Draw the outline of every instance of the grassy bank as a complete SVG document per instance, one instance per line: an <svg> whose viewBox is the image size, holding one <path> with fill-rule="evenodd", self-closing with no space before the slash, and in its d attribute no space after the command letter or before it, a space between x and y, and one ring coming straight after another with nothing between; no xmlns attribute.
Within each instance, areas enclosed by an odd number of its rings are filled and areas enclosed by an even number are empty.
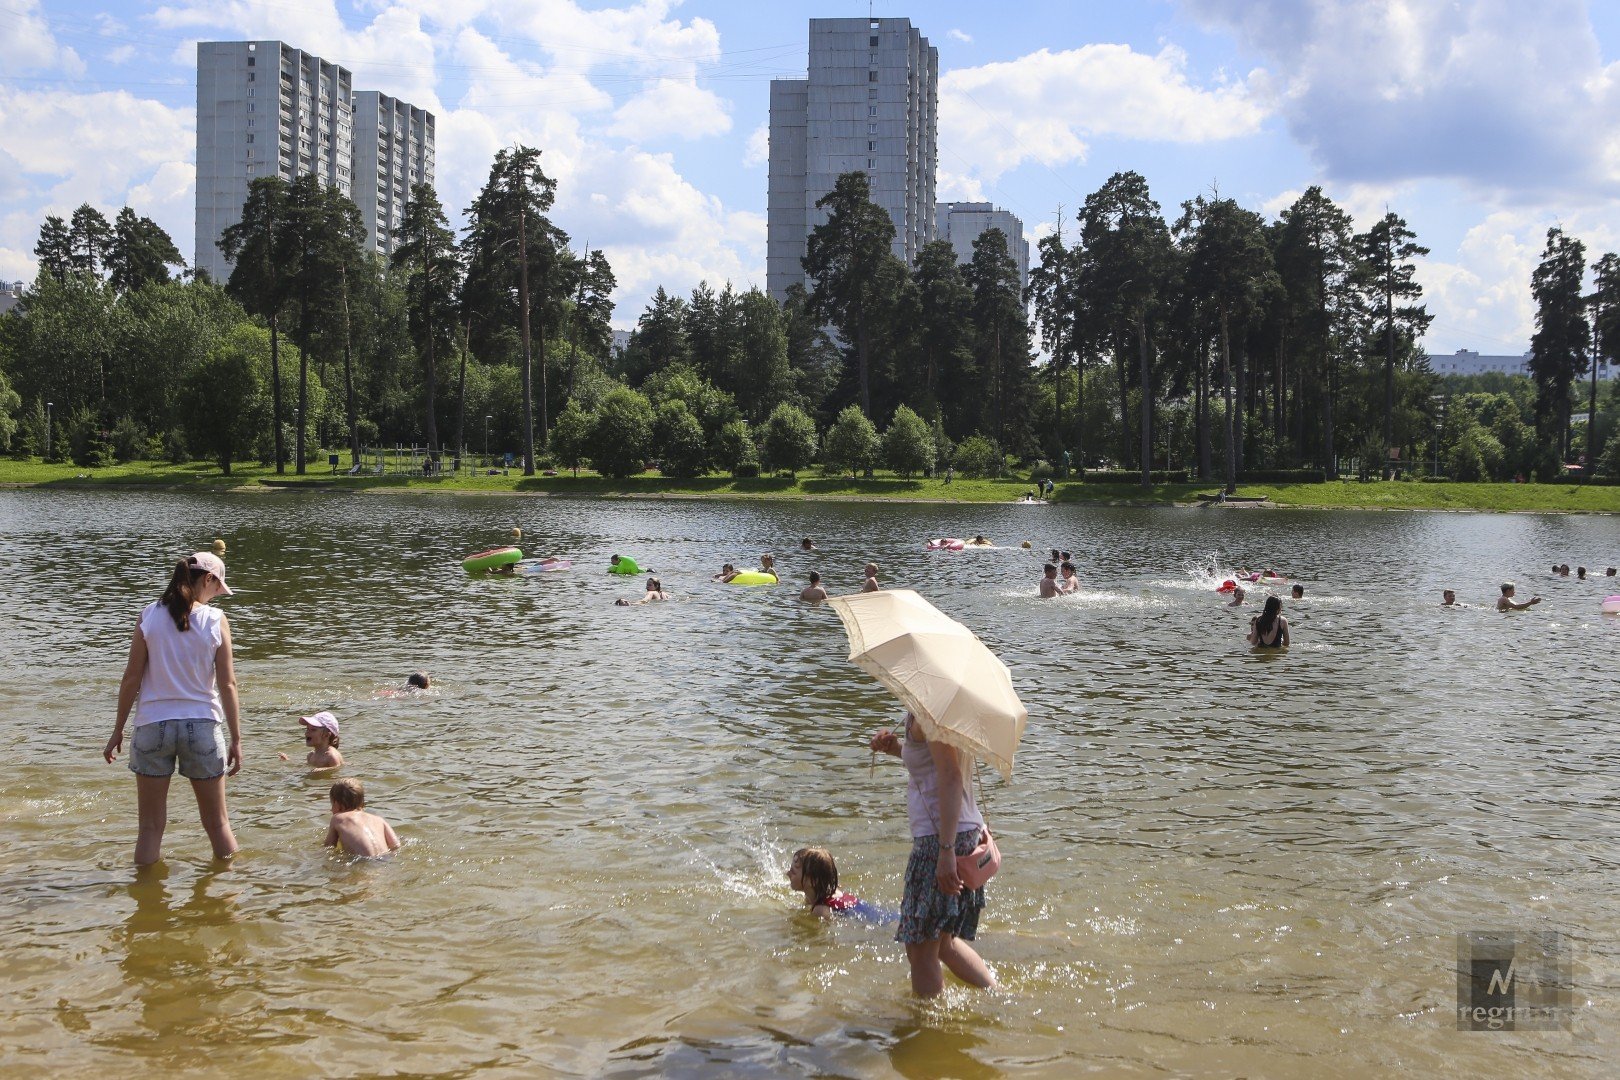
<svg viewBox="0 0 1620 1080"><path fill-rule="evenodd" d="M355 477L334 474L323 464L298 477L255 464L237 466L229 477L210 464L133 463L100 469L0 459L0 485L75 488L155 487L198 490L269 489L276 485L324 490L437 492L613 497L808 499L856 499L964 503L1011 503L1033 488L1027 480L904 479L881 473L871 480L803 474L796 479L708 477L683 480L651 475L612 480L584 470L578 475L523 477L520 472L428 478L401 474ZM1243 496L1265 496L1277 507L1516 512L1620 512L1620 487L1570 484L1337 482L1321 484L1243 485ZM1197 494L1218 491L1216 484L1159 484L1145 489L1136 485L1059 482L1054 501L1067 504L1118 505L1176 505L1196 502Z"/></svg>

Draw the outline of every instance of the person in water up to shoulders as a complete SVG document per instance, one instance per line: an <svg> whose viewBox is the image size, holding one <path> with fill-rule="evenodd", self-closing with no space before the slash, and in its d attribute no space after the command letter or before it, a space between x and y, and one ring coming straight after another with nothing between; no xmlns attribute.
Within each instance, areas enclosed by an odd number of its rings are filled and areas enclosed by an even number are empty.
<svg viewBox="0 0 1620 1080"><path fill-rule="evenodd" d="M1274 595L1267 598L1261 615L1251 617L1251 624L1246 639L1253 647L1265 649L1281 649L1290 646L1288 620L1282 614L1282 599Z"/></svg>
<svg viewBox="0 0 1620 1080"><path fill-rule="evenodd" d="M865 578L861 592L873 592L880 591L881 587L877 579L878 565L874 562L868 562L864 569Z"/></svg>
<svg viewBox="0 0 1620 1080"><path fill-rule="evenodd" d="M1523 610L1540 603L1542 598L1534 595L1530 600L1521 603L1514 600L1516 593L1516 585L1511 582L1505 582L1500 585L1501 593L1497 600L1496 606L1498 611L1516 611Z"/></svg>
<svg viewBox="0 0 1620 1080"><path fill-rule="evenodd" d="M314 771L328 771L342 767L344 760L339 749L340 741L338 720L332 712L323 710L310 716L299 718L304 730L305 742L311 749L306 758L306 764ZM278 756L283 760L289 760L287 754L283 753Z"/></svg>
<svg viewBox="0 0 1620 1080"><path fill-rule="evenodd" d="M400 848L401 844L392 827L382 818L365 810L365 792L363 782L358 779L343 779L332 785L329 794L332 815L323 845L329 847L336 846L346 855L368 857L388 855Z"/></svg>
<svg viewBox="0 0 1620 1080"><path fill-rule="evenodd" d="M827 600L828 596L826 589L821 585L821 575L813 570L809 575L809 583L801 592L799 598L803 601L811 602Z"/></svg>
<svg viewBox="0 0 1620 1080"><path fill-rule="evenodd" d="M1044 598L1056 598L1062 590L1057 578L1058 567L1049 562L1043 565L1043 575L1038 584L1039 597Z"/></svg>
<svg viewBox="0 0 1620 1080"><path fill-rule="evenodd" d="M1242 586L1238 585L1232 589L1232 599L1226 606L1239 607L1244 604L1246 596L1246 592Z"/></svg>
<svg viewBox="0 0 1620 1080"><path fill-rule="evenodd" d="M1061 576L1060 585L1060 592L1067 594L1079 591L1080 584L1076 569L1071 561L1063 561L1059 567Z"/></svg>

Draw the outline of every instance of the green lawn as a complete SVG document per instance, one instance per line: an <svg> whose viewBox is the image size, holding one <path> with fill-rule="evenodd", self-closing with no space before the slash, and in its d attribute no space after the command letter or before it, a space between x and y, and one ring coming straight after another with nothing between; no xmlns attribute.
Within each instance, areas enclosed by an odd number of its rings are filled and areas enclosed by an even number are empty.
<svg viewBox="0 0 1620 1080"><path fill-rule="evenodd" d="M268 485L327 487L357 490L516 493L612 497L716 497L770 499L880 499L929 502L1014 503L1034 486L1023 479L971 480L901 479L885 472L870 480L822 476L808 472L797 477L735 479L719 476L682 480L650 474L615 481L589 471L525 478L520 472L428 478L399 474L353 477L332 473L322 454L304 477L281 475L256 463L236 466L227 478L213 464L145 462L93 469L70 465L0 459L0 484L51 487L156 486L189 489L264 488ZM1620 513L1620 486L1557 484L1374 482L1345 481L1320 484L1243 485L1238 494L1267 497L1278 507ZM1218 484L1161 484L1146 488L1128 484L1095 484L1059 481L1055 502L1104 505L1171 505L1195 502L1197 494L1218 491Z"/></svg>

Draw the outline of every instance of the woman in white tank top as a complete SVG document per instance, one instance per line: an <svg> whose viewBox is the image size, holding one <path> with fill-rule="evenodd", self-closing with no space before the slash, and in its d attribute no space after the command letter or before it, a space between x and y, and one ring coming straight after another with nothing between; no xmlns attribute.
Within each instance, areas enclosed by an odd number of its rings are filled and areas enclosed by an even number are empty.
<svg viewBox="0 0 1620 1080"><path fill-rule="evenodd" d="M134 861L140 866L158 861L167 818L167 793L175 768L192 783L202 823L217 859L229 858L239 849L228 819L224 779L241 768L240 722L229 625L224 614L208 605L216 596L232 594L225 584L225 565L214 553L202 552L178 561L161 599L143 610L134 634L119 692L115 728L104 750L105 761L113 763L121 749L130 712L136 711L128 767L136 774L139 826Z"/></svg>

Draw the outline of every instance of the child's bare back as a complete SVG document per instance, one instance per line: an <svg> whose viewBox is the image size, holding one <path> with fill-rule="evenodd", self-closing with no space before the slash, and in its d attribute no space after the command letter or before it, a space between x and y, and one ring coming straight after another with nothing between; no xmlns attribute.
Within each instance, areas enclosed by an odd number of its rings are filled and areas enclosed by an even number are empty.
<svg viewBox="0 0 1620 1080"><path fill-rule="evenodd" d="M334 784L330 792L332 814L324 842L324 846L337 846L347 855L369 857L386 855L398 850L401 845L395 832L384 819L363 809L365 800L364 785L359 779L343 779Z"/></svg>

